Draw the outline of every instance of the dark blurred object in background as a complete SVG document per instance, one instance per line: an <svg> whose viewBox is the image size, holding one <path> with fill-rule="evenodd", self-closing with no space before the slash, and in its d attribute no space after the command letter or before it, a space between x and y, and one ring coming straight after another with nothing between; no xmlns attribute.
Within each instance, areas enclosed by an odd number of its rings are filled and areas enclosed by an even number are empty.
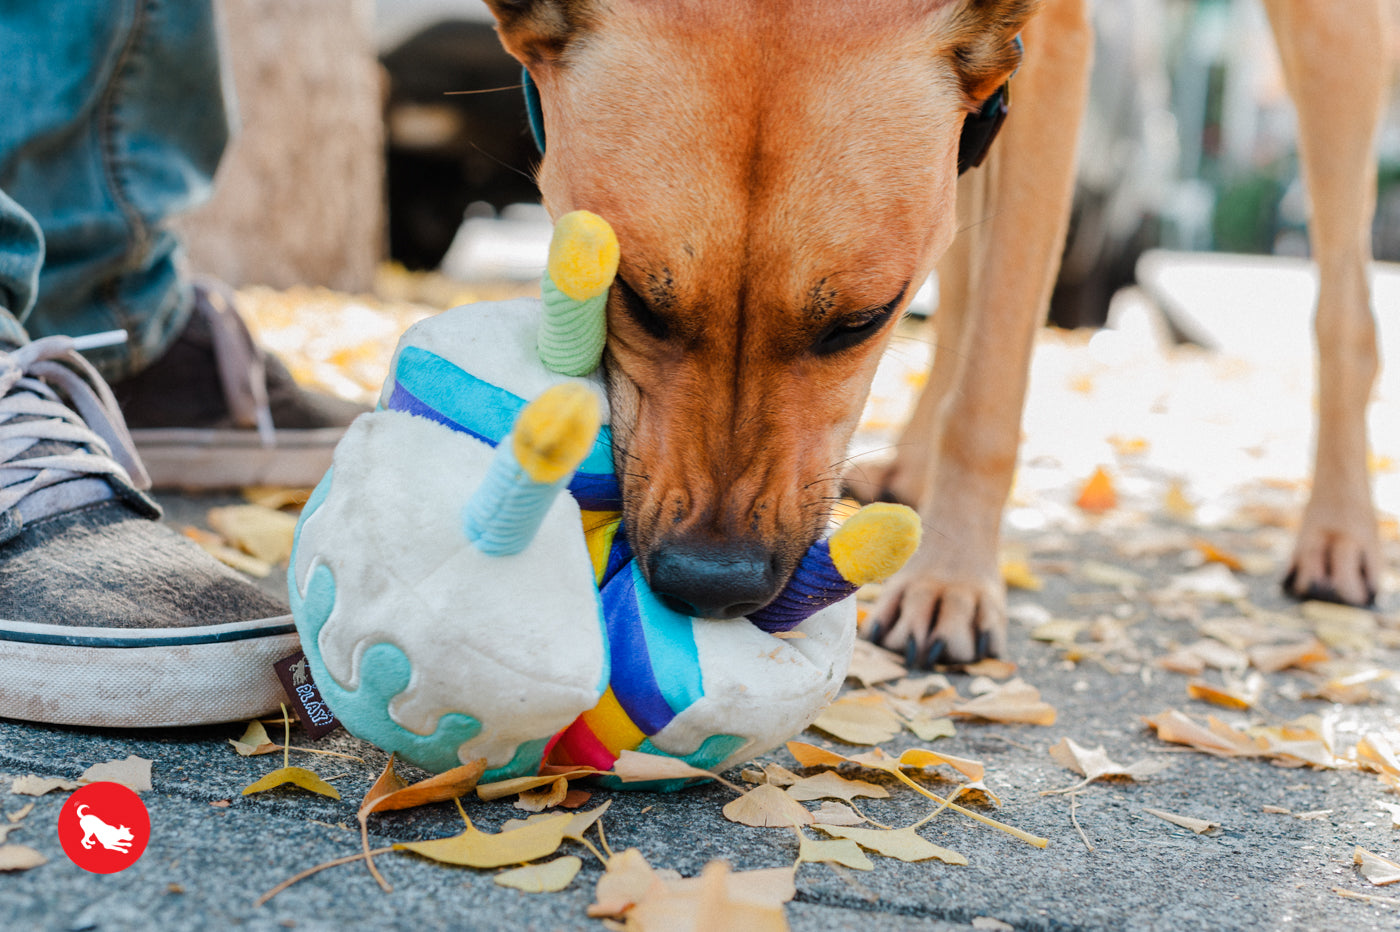
<svg viewBox="0 0 1400 932"><path fill-rule="evenodd" d="M481 204L473 212L489 214L516 202L538 202L539 196L532 174L538 158L525 118L518 63L503 50L483 3L416 4L402 0L379 0L381 61L390 79L386 116L390 256L411 269L437 269L472 204ZM427 11L442 17L403 36L395 33L422 23L385 22L386 17L407 15L415 5L433 8Z"/></svg>

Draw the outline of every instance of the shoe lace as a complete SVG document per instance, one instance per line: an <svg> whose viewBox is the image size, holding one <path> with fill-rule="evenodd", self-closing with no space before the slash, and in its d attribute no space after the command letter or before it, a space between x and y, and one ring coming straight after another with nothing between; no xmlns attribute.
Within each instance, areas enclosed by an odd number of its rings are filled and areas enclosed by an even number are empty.
<svg viewBox="0 0 1400 932"><path fill-rule="evenodd" d="M136 490L148 488L151 482L138 456L114 396L95 368L76 351L72 338L51 335L0 353L0 514L16 509L21 521L32 521L108 498L140 496Z"/></svg>
<svg viewBox="0 0 1400 932"><path fill-rule="evenodd" d="M231 289L214 279L202 278L195 282L195 312L204 316L210 327L211 342L225 400L234 423L243 428L255 428L264 446L274 446L275 438L266 382L266 367L262 351L255 342L245 322L238 313Z"/></svg>

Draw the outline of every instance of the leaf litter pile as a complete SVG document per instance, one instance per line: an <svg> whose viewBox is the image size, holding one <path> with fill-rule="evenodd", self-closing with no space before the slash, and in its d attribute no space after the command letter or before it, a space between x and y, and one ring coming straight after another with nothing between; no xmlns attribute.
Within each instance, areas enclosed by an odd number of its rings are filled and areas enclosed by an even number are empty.
<svg viewBox="0 0 1400 932"><path fill-rule="evenodd" d="M1305 493L1306 434L1285 396L1307 406L1307 368L1164 347L1130 328L1105 339L1045 332L1035 355L1021 463L1008 507L1001 566L1024 664L1071 676L1136 678L1145 686L1179 683L1179 701L1151 708L1114 708L1103 715L1170 750L1252 759L1278 767L1352 772L1384 794L1400 793L1400 733L1372 711L1396 700L1393 652L1400 647L1400 616L1323 603L1252 602L1253 580L1281 578ZM599 793L580 770L480 786L478 763L410 784L389 764L357 807L361 850L289 878L289 883L331 866L364 862L367 877L387 888L374 859L410 856L491 874L496 883L534 894L568 889L589 858L603 865L588 915L632 928L784 927L783 904L793 897L804 864L827 864L844 878L892 859L950 871L969 862L955 847L966 832L1000 832L1036 848L1048 842L997 816L996 755L976 759L941 750L942 742L972 733L1036 752L1066 775L1062 784L1038 792L1068 799L1066 818L1094 850L1076 815L1080 798L1105 782L1170 780L1168 753L1120 762L1082 736L1055 731L1056 707L1009 661L985 661L958 675L910 674L894 654L859 643L847 689L788 751L791 762L761 761L742 767L721 810L726 819L788 838L789 867L741 872L718 860L686 879L629 847L615 852L604 831L609 800L587 808ZM247 296L251 325L304 379L348 398L373 399L399 331L433 310L423 295L403 291L376 299L254 291ZM254 489L245 505L224 509L188 533L222 559L256 576L285 564L291 528L307 490ZM1400 394L1391 381L1380 385L1374 405L1371 471L1388 567L1400 566ZM857 450L887 448L922 377L929 346L909 339L886 356L856 442ZM377 812L450 803L459 809L463 830L449 837L371 848L369 834ZM337 793L308 768L291 767L288 754L316 750L273 743L257 722L232 746L240 755L283 753L283 765L244 791ZM669 759L627 754L616 770L622 780L704 776ZM1398 842L1379 854L1357 846L1355 876L1378 885L1400 881ZM1210 834L1221 826L1200 814L1144 807L1141 812L1163 830ZM896 794L928 803L922 815L899 826L879 823L868 808ZM522 812L492 833L475 827L470 809L494 804ZM994 732L1000 725L1048 729L1035 749ZM1324 819L1330 810L1300 813L1263 801L1259 811L1304 820ZM1398 901L1337 887L1337 894L1392 906ZM1306 714L1282 717L1273 710L1301 703ZM1400 589L1393 571L1380 586L1384 594ZM828 738L854 749L833 751Z"/></svg>

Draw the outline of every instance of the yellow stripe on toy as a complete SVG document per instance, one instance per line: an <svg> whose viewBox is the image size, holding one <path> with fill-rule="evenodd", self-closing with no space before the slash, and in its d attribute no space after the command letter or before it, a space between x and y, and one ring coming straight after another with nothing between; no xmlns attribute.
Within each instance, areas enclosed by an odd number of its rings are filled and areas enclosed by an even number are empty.
<svg viewBox="0 0 1400 932"><path fill-rule="evenodd" d="M916 512L906 506L888 503L874 503L864 507L844 522L829 540L832 561L845 579L858 586L884 581L900 569L918 547L921 537L921 524Z"/></svg>
<svg viewBox="0 0 1400 932"><path fill-rule="evenodd" d="M540 359L551 371L578 377L592 371L600 363L606 336L606 296L617 271L620 254L618 242L610 225L600 217L587 211L575 211L561 217L555 224L546 271L541 282L544 316L538 337Z"/></svg>
<svg viewBox="0 0 1400 932"><path fill-rule="evenodd" d="M520 466L533 481L546 484L556 483L573 473L590 451L601 424L600 405L592 390L580 382L561 384L548 389L522 411L513 428L512 437L513 452Z"/></svg>

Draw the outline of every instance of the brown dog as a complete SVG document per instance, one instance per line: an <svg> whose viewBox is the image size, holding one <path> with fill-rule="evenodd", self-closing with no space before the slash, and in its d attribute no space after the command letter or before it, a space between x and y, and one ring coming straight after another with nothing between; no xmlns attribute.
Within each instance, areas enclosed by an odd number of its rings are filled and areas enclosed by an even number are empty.
<svg viewBox="0 0 1400 932"><path fill-rule="evenodd" d="M538 179L551 214L586 208L610 220L624 253L609 312L608 367L617 452L632 543L655 590L684 611L735 618L770 600L820 529L841 486L845 449L895 321L915 288L942 258L935 370L893 461L866 486L920 507L927 545L887 587L870 636L923 664L964 661L1003 650L1004 594L996 560L1000 517L1016 461L1019 423L1033 338L1044 314L1067 223L1091 41L1084 0L490 0L505 47L525 64L538 88L549 146ZM1300 113L1306 181L1314 201L1313 238L1322 273L1318 321L1322 391L1315 487L1288 582L1294 591L1369 602L1379 576L1376 524L1365 469L1364 404L1378 365L1365 273L1376 174L1372 146L1384 86L1382 0L1353 0L1342 17L1324 0L1267 0ZM958 147L963 121L1018 68L1015 111L986 165L957 180Z"/></svg>

